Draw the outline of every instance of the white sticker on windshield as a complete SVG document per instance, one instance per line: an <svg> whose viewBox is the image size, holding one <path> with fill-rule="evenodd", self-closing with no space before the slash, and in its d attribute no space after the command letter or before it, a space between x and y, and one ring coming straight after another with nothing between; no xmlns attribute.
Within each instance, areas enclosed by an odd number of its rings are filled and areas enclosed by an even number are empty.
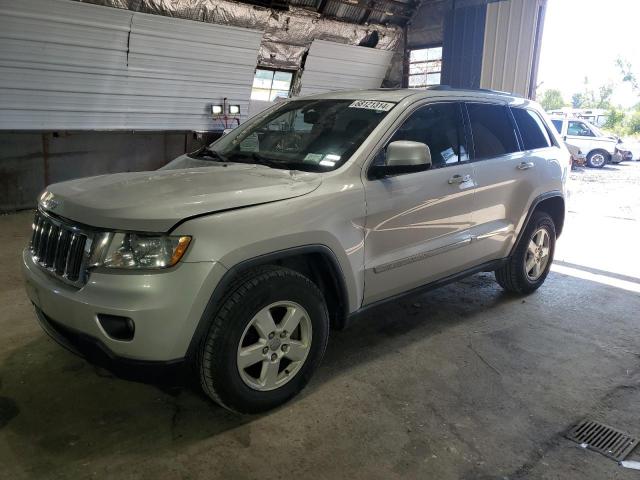
<svg viewBox="0 0 640 480"><path fill-rule="evenodd" d="M366 100L357 100L350 104L348 108L356 108L372 110L381 111L385 112L391 110L395 105L394 103L378 101Z"/></svg>
<svg viewBox="0 0 640 480"><path fill-rule="evenodd" d="M316 164L320 162L323 157L323 154L308 153L304 158L303 161L305 163L312 163Z"/></svg>

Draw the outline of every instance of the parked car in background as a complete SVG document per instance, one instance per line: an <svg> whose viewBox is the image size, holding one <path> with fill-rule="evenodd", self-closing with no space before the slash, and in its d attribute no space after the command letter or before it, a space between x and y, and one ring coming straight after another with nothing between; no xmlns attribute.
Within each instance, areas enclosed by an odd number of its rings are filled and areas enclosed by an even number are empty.
<svg viewBox="0 0 640 480"><path fill-rule="evenodd" d="M583 119L573 117L553 115L551 118L553 125L566 143L577 147L586 155L586 165L592 168L601 168L608 163L618 163L625 160L629 160L629 148L625 146L619 138L602 132L599 128Z"/></svg>
<svg viewBox="0 0 640 480"><path fill-rule="evenodd" d="M631 155L630 160L640 161L640 141L632 138L623 139L624 146L630 151Z"/></svg>
<svg viewBox="0 0 640 480"><path fill-rule="evenodd" d="M550 115L566 116L578 118L585 120L599 127L603 127L606 123L610 112L606 109L584 109L578 108L564 107L561 109L548 111Z"/></svg>
<svg viewBox="0 0 640 480"><path fill-rule="evenodd" d="M573 169L578 166L583 167L586 163L586 157L578 147L574 145L568 144L570 143L565 143L565 144L571 155L571 168Z"/></svg>

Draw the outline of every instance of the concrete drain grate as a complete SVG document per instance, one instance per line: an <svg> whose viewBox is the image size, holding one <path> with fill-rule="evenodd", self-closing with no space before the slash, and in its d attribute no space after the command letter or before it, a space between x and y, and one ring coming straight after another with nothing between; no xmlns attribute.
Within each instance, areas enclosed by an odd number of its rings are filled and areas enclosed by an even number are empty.
<svg viewBox="0 0 640 480"><path fill-rule="evenodd" d="M600 453L616 461L622 461L635 448L638 443L638 439L624 432L598 422L588 420L584 420L572 428L565 434L566 438L570 439L590 449Z"/></svg>

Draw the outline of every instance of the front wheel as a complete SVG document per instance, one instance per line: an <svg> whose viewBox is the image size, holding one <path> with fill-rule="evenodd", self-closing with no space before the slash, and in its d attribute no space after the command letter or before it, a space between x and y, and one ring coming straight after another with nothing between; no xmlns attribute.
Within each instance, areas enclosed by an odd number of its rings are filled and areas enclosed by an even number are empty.
<svg viewBox="0 0 640 480"><path fill-rule="evenodd" d="M495 271L496 280L505 290L515 293L530 293L538 289L544 282L548 274L553 259L556 237L555 225L552 218L546 212L536 211L532 216L524 231L522 236L513 253L505 265Z"/></svg>
<svg viewBox="0 0 640 480"><path fill-rule="evenodd" d="M197 361L202 388L212 399L227 409L241 413L259 413L273 408L285 402L299 392L306 384L322 359L328 339L329 325L328 313L322 293L312 281L295 271L275 266L259 267L247 274L233 286L221 302L221 306L212 321L208 332L201 344Z"/></svg>
<svg viewBox="0 0 640 480"><path fill-rule="evenodd" d="M587 165L592 168L602 168L606 164L609 159L609 153L603 150L592 150L587 156Z"/></svg>

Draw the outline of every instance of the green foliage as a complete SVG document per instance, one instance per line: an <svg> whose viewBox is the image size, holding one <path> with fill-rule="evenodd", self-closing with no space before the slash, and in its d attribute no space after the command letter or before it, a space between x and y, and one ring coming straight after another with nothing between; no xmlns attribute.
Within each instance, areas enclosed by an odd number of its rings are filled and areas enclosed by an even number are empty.
<svg viewBox="0 0 640 480"><path fill-rule="evenodd" d="M582 93L576 93L571 96L573 97L572 98L571 103L573 108L582 108L586 107L585 102L586 104L586 99Z"/></svg>
<svg viewBox="0 0 640 480"><path fill-rule="evenodd" d="M565 102L563 98L560 90L556 89L549 89L544 92L542 97L539 102L546 111L559 109L565 106Z"/></svg>
<svg viewBox="0 0 640 480"><path fill-rule="evenodd" d="M636 109L636 111L631 114L628 119L626 123L626 131L632 135L636 135L640 134L640 110Z"/></svg>
<svg viewBox="0 0 640 480"><path fill-rule="evenodd" d="M606 109L611 108L611 99L613 92L613 85L611 84L602 85L597 88L597 91L592 88L587 77L585 77L583 91L573 94L571 103L572 103L573 108L597 108Z"/></svg>
<svg viewBox="0 0 640 480"><path fill-rule="evenodd" d="M625 113L621 108L611 107L608 112L607 120L603 128L614 133L618 135L624 135L626 132L626 128L625 121L626 117Z"/></svg>
<svg viewBox="0 0 640 480"><path fill-rule="evenodd" d="M631 85L632 89L635 93L640 93L640 83L637 78L633 72L633 68L631 63L621 57L617 57L616 64L619 69L622 76L622 81L627 82Z"/></svg>

